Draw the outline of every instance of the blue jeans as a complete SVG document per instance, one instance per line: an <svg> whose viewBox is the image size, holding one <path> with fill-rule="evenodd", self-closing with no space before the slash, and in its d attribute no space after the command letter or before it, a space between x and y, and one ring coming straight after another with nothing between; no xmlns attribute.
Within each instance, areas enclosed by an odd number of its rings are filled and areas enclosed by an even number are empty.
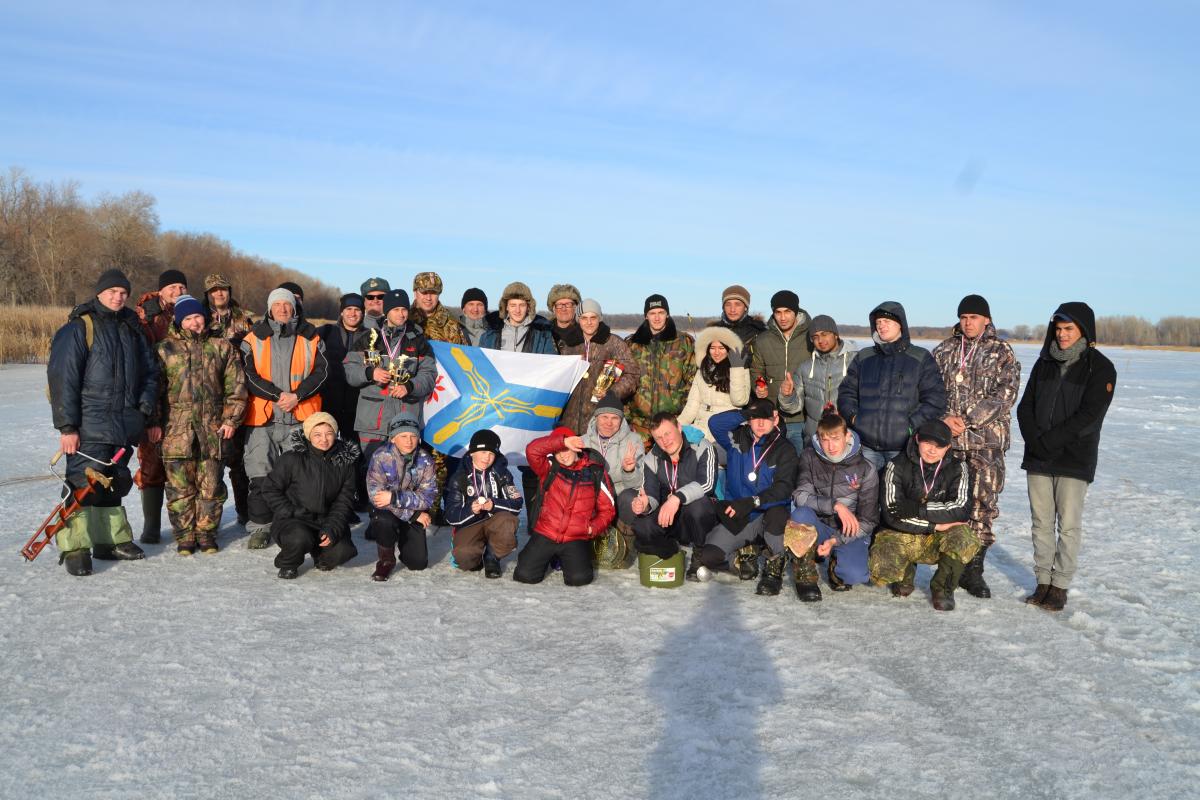
<svg viewBox="0 0 1200 800"><path fill-rule="evenodd" d="M887 463L901 453L901 450L885 450L879 451L871 449L863 445L861 450L863 457L875 467L881 473L885 468Z"/></svg>
<svg viewBox="0 0 1200 800"><path fill-rule="evenodd" d="M868 563L868 556L870 540L870 535L861 535L856 538L834 547L831 554L836 560L836 575L843 582L849 585L868 583L870 578ZM807 507L798 507L791 513L791 520L796 523L812 525L818 532L817 544L819 544L837 535L838 531L822 522L814 510Z"/></svg>

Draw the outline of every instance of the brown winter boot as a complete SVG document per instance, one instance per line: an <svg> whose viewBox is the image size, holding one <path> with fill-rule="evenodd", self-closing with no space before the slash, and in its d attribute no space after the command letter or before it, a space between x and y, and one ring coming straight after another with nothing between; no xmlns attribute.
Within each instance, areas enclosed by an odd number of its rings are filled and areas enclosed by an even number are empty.
<svg viewBox="0 0 1200 800"><path fill-rule="evenodd" d="M1067 602L1067 590L1062 588L1051 585L1048 590L1040 606L1047 611L1055 612L1063 610Z"/></svg>
<svg viewBox="0 0 1200 800"><path fill-rule="evenodd" d="M388 580L396 565L396 558L394 546L386 547L382 545L377 545L378 560L373 574L371 579L378 582L383 582Z"/></svg>
<svg viewBox="0 0 1200 800"><path fill-rule="evenodd" d="M1050 584L1037 584L1034 592L1025 598L1024 602L1027 604L1040 606L1043 603L1050 588Z"/></svg>

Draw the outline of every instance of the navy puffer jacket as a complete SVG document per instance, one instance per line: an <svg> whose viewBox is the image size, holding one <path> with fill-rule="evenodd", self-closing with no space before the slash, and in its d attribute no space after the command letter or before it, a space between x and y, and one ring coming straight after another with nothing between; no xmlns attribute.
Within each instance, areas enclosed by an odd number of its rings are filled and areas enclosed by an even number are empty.
<svg viewBox="0 0 1200 800"><path fill-rule="evenodd" d="M838 410L860 437L863 445L877 451L902 450L913 432L925 421L941 418L946 408L945 386L939 368L929 351L911 343L905 312L901 304L886 300L872 311L869 318L872 331L882 311L895 316L900 320L901 336L893 342L883 343L874 335L874 345L858 352L838 390Z"/></svg>
<svg viewBox="0 0 1200 800"><path fill-rule="evenodd" d="M67 323L54 335L47 369L53 424L61 433L78 432L82 441L118 445L136 445L148 420L152 420L156 410L159 373L156 357L141 328L137 315L126 307L114 312L94 299L73 308ZM91 315L93 322L93 341L91 347L87 345L83 315Z"/></svg>

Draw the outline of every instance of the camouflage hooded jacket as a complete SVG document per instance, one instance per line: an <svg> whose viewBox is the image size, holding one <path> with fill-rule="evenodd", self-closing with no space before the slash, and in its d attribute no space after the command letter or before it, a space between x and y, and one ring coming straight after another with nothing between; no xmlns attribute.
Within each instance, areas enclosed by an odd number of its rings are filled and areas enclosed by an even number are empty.
<svg viewBox="0 0 1200 800"><path fill-rule="evenodd" d="M428 340L470 345L470 339L461 323L439 302L435 309L429 315L414 305L409 319L412 323L421 327Z"/></svg>
<svg viewBox="0 0 1200 800"><path fill-rule="evenodd" d="M990 322L976 341L964 340L960 327L956 325L953 335L934 348L933 355L945 382L947 403L946 416L961 416L967 425L964 433L954 439L953 446L956 451L991 449L1005 451L1009 448L1012 411L1018 397L1021 368L1010 345L997 337L995 327ZM963 379L959 382L960 369Z"/></svg>
<svg viewBox="0 0 1200 800"><path fill-rule="evenodd" d="M159 388L159 412L163 428L162 451L163 459L221 459L223 442L217 430L224 424L236 427L241 425L248 397L242 364L238 353L230 342L207 332L197 335L171 325L165 339L157 345L156 350L161 369Z"/></svg>
<svg viewBox="0 0 1200 800"><path fill-rule="evenodd" d="M218 336L237 343L253 328L254 322L253 316L231 300L228 308L223 311L210 308L208 330Z"/></svg>
<svg viewBox="0 0 1200 800"><path fill-rule="evenodd" d="M628 422L639 433L648 433L651 419L657 413L667 411L677 414L684 408L696 370L694 338L689 334L677 331L674 318L668 318L666 326L660 334L652 335L647 321L626 339L634 362L637 366L640 376L637 388L628 400Z"/></svg>

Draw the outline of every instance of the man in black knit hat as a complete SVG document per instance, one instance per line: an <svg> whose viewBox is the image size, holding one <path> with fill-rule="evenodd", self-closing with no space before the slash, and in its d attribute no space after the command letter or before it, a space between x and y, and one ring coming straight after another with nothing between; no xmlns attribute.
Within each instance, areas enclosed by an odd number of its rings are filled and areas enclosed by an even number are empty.
<svg viewBox="0 0 1200 800"><path fill-rule="evenodd" d="M941 372L946 390L947 406L943 419L953 434L953 456L970 466L973 502L970 523L982 544L962 573L959 586L975 597L986 598L992 596L983 576L985 554L995 539L992 526L999 513L998 499L1005 482L1005 453L1009 447L1012 409L1018 397L1020 366L1010 345L997 337L987 299L973 294L963 298L958 307L958 321L951 336L934 348L933 356Z"/></svg>

